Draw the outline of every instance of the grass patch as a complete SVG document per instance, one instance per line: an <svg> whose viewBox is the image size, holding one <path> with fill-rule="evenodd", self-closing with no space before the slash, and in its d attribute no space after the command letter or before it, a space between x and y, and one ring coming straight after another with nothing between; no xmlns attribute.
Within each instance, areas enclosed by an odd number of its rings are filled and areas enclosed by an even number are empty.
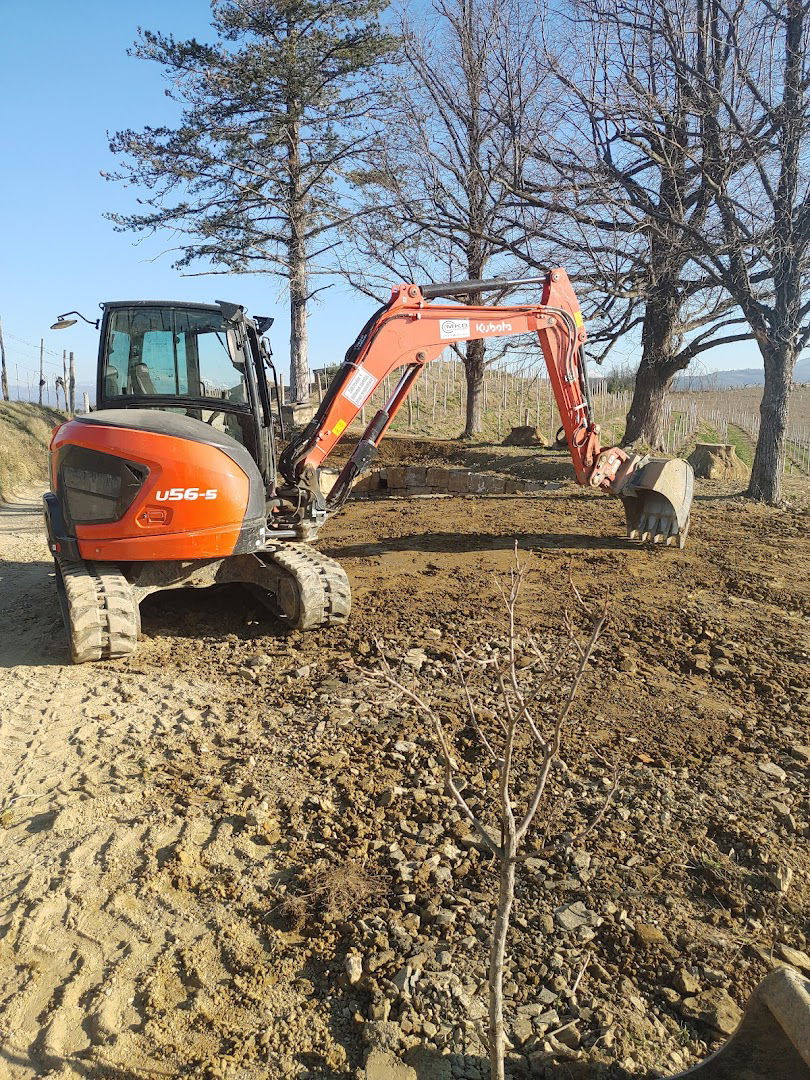
<svg viewBox="0 0 810 1080"><path fill-rule="evenodd" d="M750 468L753 464L754 448L751 438L744 430L734 425L728 424L727 442L734 447L738 458L742 461Z"/></svg>
<svg viewBox="0 0 810 1080"><path fill-rule="evenodd" d="M705 421L700 419L696 429L679 448L679 456L685 459L691 455L698 443L717 444L725 443L725 441L720 432Z"/></svg>
<svg viewBox="0 0 810 1080"><path fill-rule="evenodd" d="M290 921L294 929L300 929L311 923L317 923L319 917L329 922L340 921L369 908L384 892L383 880L377 873L356 860L348 859L336 865L315 869L303 886L304 891L287 898L282 905L283 913Z"/></svg>

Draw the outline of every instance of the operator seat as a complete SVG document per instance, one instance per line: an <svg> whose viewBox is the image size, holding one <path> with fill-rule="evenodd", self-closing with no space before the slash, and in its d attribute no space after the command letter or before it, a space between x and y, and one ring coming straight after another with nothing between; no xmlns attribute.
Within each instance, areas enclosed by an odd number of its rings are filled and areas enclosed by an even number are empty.
<svg viewBox="0 0 810 1080"><path fill-rule="evenodd" d="M143 396L148 395L152 396L156 395L156 390L152 381L148 366L142 362L138 362L131 366L130 371L131 393Z"/></svg>

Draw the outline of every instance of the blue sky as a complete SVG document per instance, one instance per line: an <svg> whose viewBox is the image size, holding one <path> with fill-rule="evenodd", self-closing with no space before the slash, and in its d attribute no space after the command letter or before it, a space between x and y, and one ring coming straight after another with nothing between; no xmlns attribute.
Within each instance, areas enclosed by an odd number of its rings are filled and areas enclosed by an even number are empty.
<svg viewBox="0 0 810 1080"><path fill-rule="evenodd" d="M210 7L205 0L139 0L138 4L77 0L68 7L55 0L43 0L34 7L16 2L4 5L0 37L0 136L3 148L0 172L0 308L11 380L15 365L37 373L39 339L44 336L49 376L61 369L62 348L75 350L79 382L93 382L97 348L96 331L80 323L65 332L48 330L57 314L74 308L95 320L101 300L158 298L212 301L223 298L244 304L253 313L274 315L278 319L271 336L278 361L286 368L288 353L285 301L278 282L269 276L185 277L171 268L171 258L157 256L170 242L116 233L102 214L126 206L131 193L99 176L101 170L113 168L106 132L170 121L174 106L165 97L159 66L125 55L140 26L171 31L178 37L208 37ZM310 325L312 367L340 359L373 308L371 301L336 285L314 309Z"/></svg>
<svg viewBox="0 0 810 1080"><path fill-rule="evenodd" d="M138 4L77 0L68 7L56 0L42 0L37 4L6 3L0 26L0 133L3 151L0 172L0 309L12 382L15 368L33 373L38 369L38 342L44 336L49 376L58 373L62 348L75 350L79 382L92 382L97 348L96 332L82 324L60 333L48 330L57 314L74 308L95 319L101 300L159 298L210 301L222 298L242 303L253 313L274 315L277 321L271 335L277 360L286 368L288 356L285 298L279 283L269 276L185 277L171 268L171 258L158 256L171 241L115 233L103 212L125 207L132 194L102 178L100 171L115 166L107 141L107 131L171 121L174 106L166 99L158 66L125 55L140 25L204 39L209 35L209 7L206 0L139 0ZM314 307L310 321L311 366L316 367L339 360L374 306L369 300L336 283ZM756 348L747 346L709 353L703 358L707 368L761 366Z"/></svg>

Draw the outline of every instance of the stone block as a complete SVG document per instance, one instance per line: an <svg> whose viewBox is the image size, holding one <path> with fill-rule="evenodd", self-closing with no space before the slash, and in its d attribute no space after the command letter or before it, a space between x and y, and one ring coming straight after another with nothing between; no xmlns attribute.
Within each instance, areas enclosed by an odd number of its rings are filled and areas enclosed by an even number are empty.
<svg viewBox="0 0 810 1080"><path fill-rule="evenodd" d="M428 467L426 471L426 484L431 488L443 492L449 490L450 477L453 470L447 468L433 467Z"/></svg>
<svg viewBox="0 0 810 1080"><path fill-rule="evenodd" d="M449 492L463 493L468 491L468 478L471 475L468 470L460 469L447 470L450 473L448 487Z"/></svg>
<svg viewBox="0 0 810 1080"><path fill-rule="evenodd" d="M424 487L426 483L426 474L427 470L425 467L413 466L407 466L404 471L405 475L404 482L404 487Z"/></svg>
<svg viewBox="0 0 810 1080"><path fill-rule="evenodd" d="M406 488L407 484L406 474L408 470L405 468L396 466L394 467L387 467L386 472L387 485L389 491L398 491Z"/></svg>
<svg viewBox="0 0 810 1080"><path fill-rule="evenodd" d="M504 491L504 478L491 474L484 474L470 473L468 479L468 492L472 494L502 494Z"/></svg>

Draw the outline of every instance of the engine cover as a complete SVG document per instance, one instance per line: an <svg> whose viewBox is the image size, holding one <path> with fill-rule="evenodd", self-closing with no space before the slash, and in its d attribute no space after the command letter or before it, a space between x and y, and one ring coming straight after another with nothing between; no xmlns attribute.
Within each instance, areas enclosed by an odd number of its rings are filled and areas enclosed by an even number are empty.
<svg viewBox="0 0 810 1080"><path fill-rule="evenodd" d="M94 561L127 562L206 559L253 551L263 546L266 526L264 487L258 467L246 449L230 436L194 418L158 410L107 410L72 419L57 429L51 443L51 482L61 510L66 541L76 540L81 558Z"/></svg>

